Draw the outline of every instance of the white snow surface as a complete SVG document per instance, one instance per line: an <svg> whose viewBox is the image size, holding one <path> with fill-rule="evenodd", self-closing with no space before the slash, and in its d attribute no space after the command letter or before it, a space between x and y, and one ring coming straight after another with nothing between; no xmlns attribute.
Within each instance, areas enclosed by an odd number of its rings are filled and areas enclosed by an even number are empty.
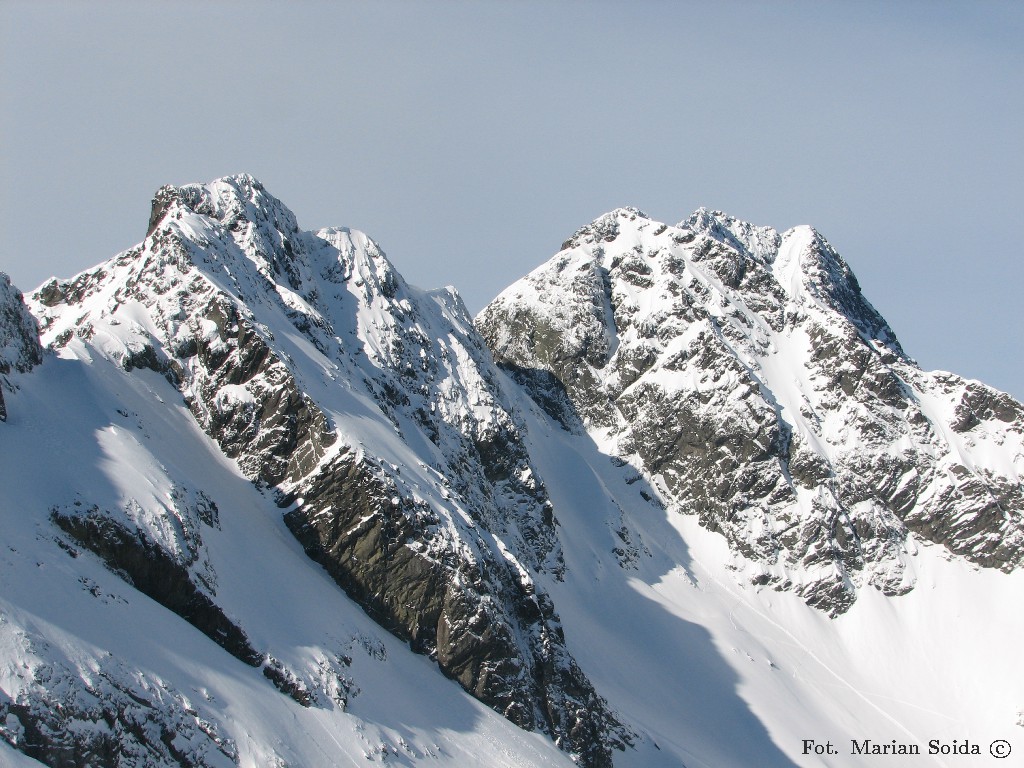
<svg viewBox="0 0 1024 768"><path fill-rule="evenodd" d="M867 589L844 615L830 619L792 594L750 584L742 558L694 519L667 508L656 479L619 460L608 429L572 434L560 427L491 361L454 290L427 292L405 285L370 238L345 228L302 234L284 206L251 210L250 177L232 177L201 188L219 218L236 214L242 222L232 251L205 215L169 212L153 237L181 237L207 270L181 265L194 290L230 294L329 420L343 446L369 453L402 476L402 487L435 509L453 537L473 525L436 469L447 457L404 413L385 415L363 385L379 369L439 365L421 402L453 429L475 430L498 419L513 418L528 447L532 473L553 502L563 575L516 560L553 598L572 654L614 713L648 739L614 756L616 767L855 766L869 763L851 753L851 740L918 744L920 757L870 757L871 766L992 766L987 745L1003 738L1024 755L1024 653L1024 573L983 569L913 537L905 555L917 587L899 598ZM9 417L0 430L0 703L24 700L40 685L87 709L93 696L125 689L176 714L182 749L215 765L318 767L373 764L516 767L573 765L572 759L541 735L522 732L443 677L433 663L381 629L308 558L282 522L281 509L203 432L177 390L159 373L123 363L148 345L171 348L179 329L199 321L181 313L172 291L156 307L118 292L154 251L145 244L108 261L75 311L32 305L57 352L30 373L10 373ZM199 548L191 567L256 648L276 658L314 693L314 706L302 707L179 617L148 598L62 535L49 519L52 508L71 509L93 506L136 527L173 554ZM752 315L750 368L772 382L776 406L797 426L817 385L804 377L805 338L780 336ZM759 254L775 253L772 272L808 313L831 311L825 298L808 289L795 265L815 232L803 228L782 234L729 220L724 228ZM1020 479L1024 462L1020 439L982 429L947 437L966 462ZM268 231L284 232L304 258L286 268L261 257ZM7 744L20 738L12 723L0 723L0 765L34 765ZM927 755L931 739L979 744L982 757ZM838 426L823 440L817 427L803 431L829 457L848 450ZM593 279L589 257L571 250L559 255L558 270L578 270L581 282ZM245 408L253 392L241 384L220 392L219 408ZM572 328L583 343L617 344L596 323ZM217 506L218 525L203 524L193 513L200 492ZM657 374L673 390L709 385L667 369ZM922 410L948 423L949 399L922 397ZM640 289L632 296L638 315L656 315L658 299ZM535 302L536 280L503 293L504 301ZM836 755L805 754L806 739L836 745ZM693 279L727 292L716 276L691 265ZM512 528L495 534L498 546L520 552ZM657 224L636 216L634 237ZM395 347L396 337L420 339L415 349ZM243 223L278 217L271 231Z"/></svg>

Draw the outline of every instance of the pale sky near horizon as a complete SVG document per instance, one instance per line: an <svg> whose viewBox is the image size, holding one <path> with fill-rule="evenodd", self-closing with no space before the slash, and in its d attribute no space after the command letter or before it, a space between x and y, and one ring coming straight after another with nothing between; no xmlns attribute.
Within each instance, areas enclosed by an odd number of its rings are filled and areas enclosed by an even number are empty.
<svg viewBox="0 0 1024 768"><path fill-rule="evenodd" d="M849 262L867 295L923 367L953 370L1024 398L1024 259L1017 236L1024 224L1024 3L1006 2L497 2L64 2L0 0L0 267L26 292L51 275L69 277L142 240L156 188L249 171L295 212L301 227L351 226L376 239L408 281L425 288L455 284L474 313L511 282L548 259L574 230L614 207L633 204L661 222L676 223L702 204L780 230L805 222L818 228Z"/></svg>

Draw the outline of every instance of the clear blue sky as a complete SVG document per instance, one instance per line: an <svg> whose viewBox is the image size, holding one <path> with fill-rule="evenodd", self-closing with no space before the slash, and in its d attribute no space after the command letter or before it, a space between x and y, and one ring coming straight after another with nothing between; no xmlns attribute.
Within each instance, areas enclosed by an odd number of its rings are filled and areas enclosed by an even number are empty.
<svg viewBox="0 0 1024 768"><path fill-rule="evenodd" d="M249 171L294 210L304 229L345 224L377 239L407 279L425 288L454 283L475 312L505 286L548 258L574 229L619 205L635 205L672 224L702 204L781 229L806 222L818 228L850 262L866 292L922 366L956 371L1024 397L1024 263L1019 235L1024 225L1024 2L956 2L374 2L2 2L0 6L2 171L0 266L26 291L52 274L68 277L142 240L152 193L160 186Z"/></svg>

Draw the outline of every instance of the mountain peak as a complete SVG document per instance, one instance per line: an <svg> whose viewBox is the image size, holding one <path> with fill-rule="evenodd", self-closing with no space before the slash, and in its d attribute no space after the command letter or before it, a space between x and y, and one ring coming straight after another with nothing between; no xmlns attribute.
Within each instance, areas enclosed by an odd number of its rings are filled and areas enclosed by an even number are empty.
<svg viewBox="0 0 1024 768"><path fill-rule="evenodd" d="M629 215L613 211L580 230L564 251L503 292L476 319L497 361L514 369L543 370L558 379L587 429L601 435L621 458L647 468L672 507L699 511L701 522L764 567L751 577L790 585L810 603L835 614L849 609L863 583L893 595L912 588L902 548L917 520L900 518L908 502L899 489L913 487L918 508L945 509L941 494L918 479L933 476L936 466L964 455L940 413L924 403L933 385L904 353L888 324L864 297L850 267L821 234L805 225L779 233L771 227L760 227L703 207L675 228L639 225L625 232ZM939 525L925 535L983 563L1012 569L1024 562L1024 548L1016 543L999 550L998 537L1021 541L1020 524L993 519L985 535L951 535L952 523ZM1020 495L1011 471L990 476L974 469L977 457L964 461L976 483L994 495ZM976 406L962 405L958 424L976 424L970 413L1006 413L987 391ZM857 521L853 534L835 528L834 520L873 516L870 530ZM773 533L808 526L803 538ZM902 440L913 449L894 448Z"/></svg>
<svg viewBox="0 0 1024 768"><path fill-rule="evenodd" d="M771 263L774 259L781 241L780 235L774 228L767 226L757 226L721 211L701 207L677 226L682 229L689 229L696 233L704 234L741 252L748 253L765 264Z"/></svg>
<svg viewBox="0 0 1024 768"><path fill-rule="evenodd" d="M155 193L152 203L147 238L162 224L182 220L183 216L190 214L205 216L224 223L233 231L240 231L246 224L261 225L264 231L275 230L285 237L298 232L298 227L293 213L279 200L268 192L259 180L248 174L239 174L220 178L206 184L193 183L180 186L165 185Z"/></svg>
<svg viewBox="0 0 1024 768"><path fill-rule="evenodd" d="M634 221L640 219L649 221L650 217L638 208L626 206L617 208L598 217L593 221L577 230L571 237L562 244L561 250L566 250L584 244L590 244L605 241L610 242L618 236L621 222Z"/></svg>

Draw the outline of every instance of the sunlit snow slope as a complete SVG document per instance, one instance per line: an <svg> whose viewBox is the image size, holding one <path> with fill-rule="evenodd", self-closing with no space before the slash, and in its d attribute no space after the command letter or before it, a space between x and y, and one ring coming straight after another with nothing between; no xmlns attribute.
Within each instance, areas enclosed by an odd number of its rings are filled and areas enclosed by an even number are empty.
<svg viewBox="0 0 1024 768"><path fill-rule="evenodd" d="M0 766L16 763L4 741L32 754L35 745L47 765L337 766L370 764L479 766L572 765L549 739L520 730L444 678L433 663L378 626L310 560L284 524L280 508L252 484L199 427L168 380L149 369L126 371L97 347L75 339L30 374L11 377L17 388L0 440L0 531L0 734ZM93 508L181 558L234 625L242 628L257 658L248 664L134 586L124 571L113 570L51 522L52 511L83 512ZM276 668L286 682L281 691L265 673Z"/></svg>

